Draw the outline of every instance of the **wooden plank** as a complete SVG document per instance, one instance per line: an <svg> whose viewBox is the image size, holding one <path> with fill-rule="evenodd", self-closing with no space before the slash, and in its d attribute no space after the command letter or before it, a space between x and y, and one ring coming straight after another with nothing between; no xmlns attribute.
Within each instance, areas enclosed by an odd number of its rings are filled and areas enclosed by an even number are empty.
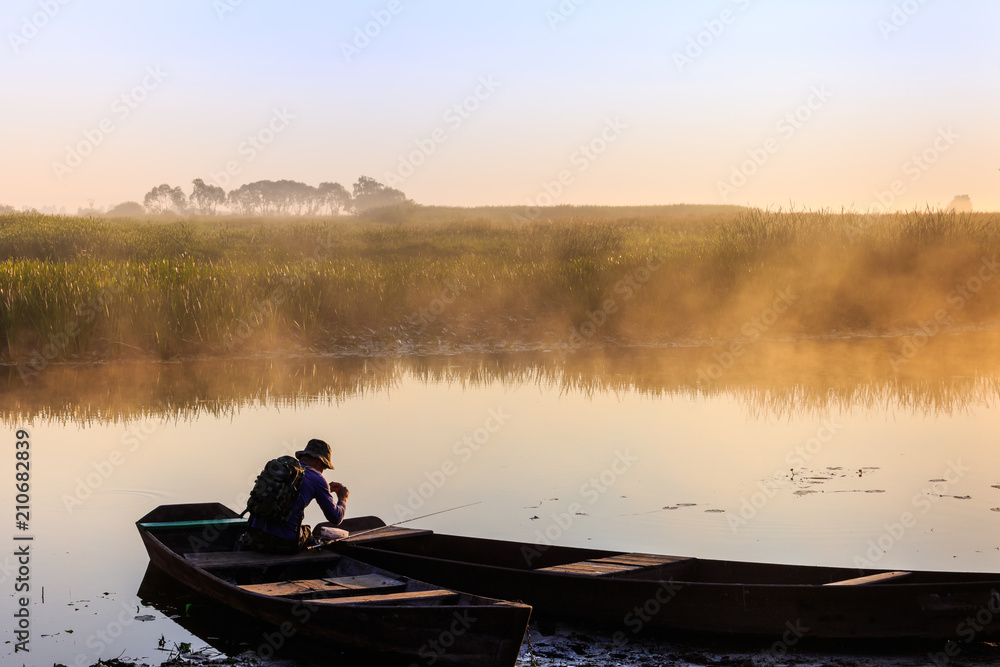
<svg viewBox="0 0 1000 667"><path fill-rule="evenodd" d="M534 570L538 572L598 576L606 573L605 570L589 567L582 562L578 562L541 568Z"/></svg>
<svg viewBox="0 0 1000 667"><path fill-rule="evenodd" d="M277 597L300 597L304 595L321 591L326 588L326 583L321 579L315 580L299 580L247 585L241 585L240 588L247 591L259 594Z"/></svg>
<svg viewBox="0 0 1000 667"><path fill-rule="evenodd" d="M425 529L414 529L402 527L385 527L387 528L374 530L373 532L362 534L356 537L350 536L337 541L354 544L358 544L411 537L415 537L433 534L433 531Z"/></svg>
<svg viewBox="0 0 1000 667"><path fill-rule="evenodd" d="M623 572L642 569L642 568L632 565L627 565L611 563L605 563L587 560L581 563L587 570L603 573L610 574Z"/></svg>
<svg viewBox="0 0 1000 667"><path fill-rule="evenodd" d="M593 562L598 562L631 567L646 569L657 567L667 564L667 562L659 562L639 561L628 559L629 560L606 559L599 559Z"/></svg>
<svg viewBox="0 0 1000 667"><path fill-rule="evenodd" d="M350 605L386 605L410 602L427 602L436 601L444 603L456 603L459 598L458 593L444 589L433 589L432 590L401 592L403 593L390 593L383 595L364 595L314 600L316 604L345 606Z"/></svg>
<svg viewBox="0 0 1000 667"><path fill-rule="evenodd" d="M208 552L183 554L186 560L196 566L206 569L216 569L233 567L256 566L262 567L276 565L323 562L332 564L341 559L339 555L323 550L312 550L289 555L267 554L252 551L226 552Z"/></svg>
<svg viewBox="0 0 1000 667"><path fill-rule="evenodd" d="M558 573L577 574L595 576L614 574L642 569L635 566L606 563L601 563L590 561L582 561L578 562L541 568L535 571L541 572Z"/></svg>
<svg viewBox="0 0 1000 667"><path fill-rule="evenodd" d="M617 555L540 568L536 571L541 572L575 574L594 576L609 575L641 571L669 564L684 562L692 559L679 557L642 554L621 554Z"/></svg>
<svg viewBox="0 0 1000 667"><path fill-rule="evenodd" d="M895 571L838 581L825 584L823 586L854 586L874 584L908 577L913 573L905 571Z"/></svg>
<svg viewBox="0 0 1000 667"><path fill-rule="evenodd" d="M408 584L387 577L372 574L332 578L287 581L239 586L244 590L264 595L299 599L337 597L348 595L356 595L362 592L384 594L404 591Z"/></svg>
<svg viewBox="0 0 1000 667"><path fill-rule="evenodd" d="M621 554L604 558L594 559L594 562L602 562L615 563L645 567L657 567L663 565L684 562L692 560L692 558L660 555L631 553L629 554Z"/></svg>
<svg viewBox="0 0 1000 667"><path fill-rule="evenodd" d="M138 524L140 528L149 531L180 529L185 529L214 526L223 527L245 527L248 522L246 519L238 518L228 518L224 519L199 520L187 521L161 522L150 522Z"/></svg>

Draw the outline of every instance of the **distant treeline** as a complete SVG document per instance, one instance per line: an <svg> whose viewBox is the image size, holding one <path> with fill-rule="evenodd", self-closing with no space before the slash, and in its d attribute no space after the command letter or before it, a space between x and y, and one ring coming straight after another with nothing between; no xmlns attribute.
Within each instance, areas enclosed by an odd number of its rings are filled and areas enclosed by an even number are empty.
<svg viewBox="0 0 1000 667"><path fill-rule="evenodd" d="M192 194L186 195L181 188L162 184L151 189L144 197L141 212L155 213L172 212L179 214L215 215L223 209L243 215L311 216L361 212L370 209L402 204L408 201L404 193L389 187L367 176L361 176L349 191L339 183L323 182L317 188L301 182L286 180L253 182L227 192L219 186L207 184L201 179L194 179ZM117 215L132 215L140 212L136 202L126 202L108 212Z"/></svg>
<svg viewBox="0 0 1000 667"><path fill-rule="evenodd" d="M361 176L349 192L343 185L333 182L324 182L316 186L289 180L270 181L264 180L246 184L228 192L221 187L205 183L202 179L194 179L192 192L186 195L182 188L163 184L152 188L144 197L142 203L127 201L107 210L90 207L78 209L77 215L83 216L106 215L114 217L138 217L150 214L202 215L208 216L226 213L248 216L306 216L359 214L376 209L383 209L412 203L403 192L385 185L370 177ZM12 206L0 205L0 216L18 212ZM66 214L65 210L56 211L55 207L47 207L40 212L46 214ZM39 213L36 209L24 208L25 213Z"/></svg>

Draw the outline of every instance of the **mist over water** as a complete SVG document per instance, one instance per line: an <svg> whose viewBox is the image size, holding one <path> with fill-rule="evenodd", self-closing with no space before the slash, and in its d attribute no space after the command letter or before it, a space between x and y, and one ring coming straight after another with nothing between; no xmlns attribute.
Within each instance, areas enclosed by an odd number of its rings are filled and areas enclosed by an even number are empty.
<svg viewBox="0 0 1000 667"><path fill-rule="evenodd" d="M403 382L456 385L469 388L535 386L546 392L578 392L584 395L629 394L651 397L726 397L736 401L754 418L829 414L838 411L879 416L898 411L929 415L961 413L993 405L1000 391L1000 329L913 331L892 335L837 335L749 340L745 337L611 348L539 349L500 353L475 353L396 357L322 356L257 357L191 360L180 363L122 362L111 364L53 364L26 382L14 366L7 366L0 397L0 417L10 425L39 420L81 425L160 418L195 422L201 415L232 416L249 407L292 408L395 393Z"/></svg>

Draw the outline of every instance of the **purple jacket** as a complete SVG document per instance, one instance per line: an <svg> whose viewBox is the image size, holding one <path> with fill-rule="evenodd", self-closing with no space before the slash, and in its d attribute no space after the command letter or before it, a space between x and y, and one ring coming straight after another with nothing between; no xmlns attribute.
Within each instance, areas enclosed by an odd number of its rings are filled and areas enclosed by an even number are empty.
<svg viewBox="0 0 1000 667"><path fill-rule="evenodd" d="M292 509L289 520L285 523L269 521L250 515L249 527L257 528L277 537L287 539L297 539L299 528L303 521L305 508L313 499L317 501L327 520L335 525L341 524L346 512L346 504L342 501L335 504L328 484L322 474L309 466L305 466L305 475L300 488L299 496Z"/></svg>

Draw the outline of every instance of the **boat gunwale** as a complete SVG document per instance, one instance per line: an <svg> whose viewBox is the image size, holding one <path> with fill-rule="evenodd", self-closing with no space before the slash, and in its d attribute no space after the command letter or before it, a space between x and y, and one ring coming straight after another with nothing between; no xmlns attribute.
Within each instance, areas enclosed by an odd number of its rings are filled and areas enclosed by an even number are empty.
<svg viewBox="0 0 1000 667"><path fill-rule="evenodd" d="M440 564L456 564L486 570L537 576L576 579L588 581L633 582L649 582L672 583L681 586L715 586L811 589L815 588L842 589L846 591L858 590L859 586L828 587L829 582L819 583L782 583L730 582L630 576L627 572L592 575L580 573L515 568L501 565L483 564L468 560L459 560L383 548L390 545L394 540L385 540L378 546L369 546L363 543L345 544L348 550L358 550L397 554L402 557L427 561ZM913 574L957 575L968 576L982 574L994 577L964 581L916 582L911 581L881 582L860 587L876 589L897 588L975 586L992 583L1000 587L1000 573L954 572L931 570L907 570ZM537 548L544 545L529 543L433 533L422 537L437 537L488 542L502 542L520 547ZM787 564L689 557L693 562L756 566L781 567ZM786 565L795 568L815 568L819 570L852 570L874 574L899 570L863 569L818 565ZM616 551L605 551L607 557L626 555L635 552ZM593 551L585 547L560 546L564 549L577 549ZM662 567L669 567L672 563L667 563ZM401 541L408 538L396 538ZM356 559L364 561L361 556Z"/></svg>

